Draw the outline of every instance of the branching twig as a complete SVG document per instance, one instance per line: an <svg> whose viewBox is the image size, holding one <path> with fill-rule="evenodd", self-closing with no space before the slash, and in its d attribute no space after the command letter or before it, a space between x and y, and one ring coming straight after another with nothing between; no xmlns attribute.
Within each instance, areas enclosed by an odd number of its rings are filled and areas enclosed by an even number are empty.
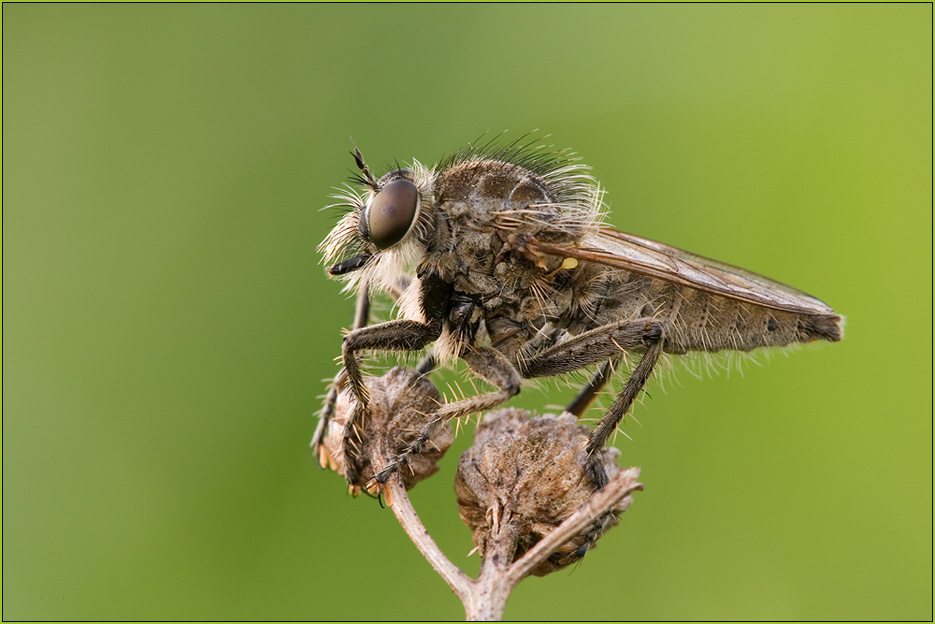
<svg viewBox="0 0 935 624"><path fill-rule="evenodd" d="M613 508L623 511L617 504L635 491L643 489L643 485L636 480L640 472L640 468L631 468L622 472L605 487L597 491L572 515L522 557L506 567L496 565L492 552L484 552L484 564L477 580L472 579L449 560L439 548L418 517L406 491L395 477L386 484L393 511L404 530L428 562L449 585L462 602L469 621L486 621L501 620L508 597L519 582L567 541L580 533ZM499 546L511 549L501 541Z"/></svg>

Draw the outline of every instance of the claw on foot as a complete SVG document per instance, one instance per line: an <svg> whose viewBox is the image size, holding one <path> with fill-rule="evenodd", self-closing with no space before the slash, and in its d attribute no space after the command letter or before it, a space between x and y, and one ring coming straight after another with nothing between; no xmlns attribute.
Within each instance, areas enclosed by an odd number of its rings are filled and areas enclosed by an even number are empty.
<svg viewBox="0 0 935 624"><path fill-rule="evenodd" d="M382 496L386 506L393 507L393 501L392 490L385 484L393 473L389 472L381 481L382 472L370 480L365 484L364 488L371 496L378 497Z"/></svg>
<svg viewBox="0 0 935 624"><path fill-rule="evenodd" d="M609 481L607 472L600 455L589 456L584 467L585 472L591 480L594 485L597 489L603 488Z"/></svg>
<svg viewBox="0 0 935 624"><path fill-rule="evenodd" d="M372 478L365 484L364 489L371 495L376 497L380 495L385 493L386 489L384 484L378 482L376 478Z"/></svg>

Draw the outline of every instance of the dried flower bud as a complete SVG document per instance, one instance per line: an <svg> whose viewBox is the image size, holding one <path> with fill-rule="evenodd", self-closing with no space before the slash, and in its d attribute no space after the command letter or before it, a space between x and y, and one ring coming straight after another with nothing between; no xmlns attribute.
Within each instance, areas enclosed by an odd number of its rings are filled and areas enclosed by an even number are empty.
<svg viewBox="0 0 935 624"><path fill-rule="evenodd" d="M441 400L439 391L426 377L410 369L395 367L381 377L368 379L370 417L365 419L356 432L346 432L347 422L357 403L353 394L347 387L338 396L334 413L319 451L321 464L346 477L346 461L344 449L344 438L347 433L359 451L361 460L360 474L350 486L353 493L358 494L360 490L374 475L373 458L382 464L415 439L429 414L436 410ZM412 457L408 465L399 472L406 490L438 471L437 463L454 441L450 426L440 428L421 453Z"/></svg>
<svg viewBox="0 0 935 624"><path fill-rule="evenodd" d="M506 565L518 559L573 513L598 489L587 475L585 446L589 432L587 427L578 425L573 414L533 416L526 410L505 409L488 413L475 432L475 444L460 457L455 486L461 518L473 532L473 542L483 557L490 540L501 534L505 524L516 545L512 558ZM606 529L618 522L618 515L628 507L632 499L627 495L611 512L600 517L589 527L567 542L531 572L537 576L543 576L579 560ZM616 463L620 451L610 447L602 450L601 460L609 478L613 479L621 472Z"/></svg>

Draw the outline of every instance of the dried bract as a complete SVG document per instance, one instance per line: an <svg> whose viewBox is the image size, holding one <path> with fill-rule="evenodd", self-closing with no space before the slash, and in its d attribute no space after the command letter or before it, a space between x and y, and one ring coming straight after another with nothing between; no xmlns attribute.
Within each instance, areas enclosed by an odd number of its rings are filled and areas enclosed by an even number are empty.
<svg viewBox="0 0 935 624"><path fill-rule="evenodd" d="M414 439L424 423L425 414L436 410L441 399L438 390L426 377L411 369L395 367L382 376L368 380L370 392L370 415L353 431L346 431L348 419L357 405L353 393L347 390L340 393L335 406L335 412L328 424L328 430L319 449L319 459L323 467L327 466L343 476L347 474L344 447L345 434L349 439L349 443L357 449L361 464L357 479L349 484L351 491L357 494L375 472L374 467L382 469L387 457L392 457ZM418 482L438 472L437 463L454 441L451 428L446 426L439 429L428 445L410 461L409 468L400 472L404 486L409 490Z"/></svg>
<svg viewBox="0 0 935 624"><path fill-rule="evenodd" d="M476 430L474 445L461 456L455 482L455 486L461 518L473 532L473 541L483 557L490 539L505 533L517 543L512 561L518 559L578 509L598 488L586 470L588 457L585 449L590 431L587 427L578 425L573 414L533 416L525 410L504 409L488 414ZM630 504L632 497L628 495L615 506L612 512L599 517L590 527L570 540L531 572L537 576L543 576L579 560L606 529L618 522L618 517ZM613 480L621 472L616 463L620 451L609 446L601 451L601 460L609 478Z"/></svg>

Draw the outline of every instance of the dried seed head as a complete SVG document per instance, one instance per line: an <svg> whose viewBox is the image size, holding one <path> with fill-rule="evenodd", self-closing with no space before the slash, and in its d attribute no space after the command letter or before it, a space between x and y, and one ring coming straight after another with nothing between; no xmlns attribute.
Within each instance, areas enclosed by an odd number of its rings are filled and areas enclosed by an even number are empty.
<svg viewBox="0 0 935 624"><path fill-rule="evenodd" d="M473 532L473 542L483 557L489 540L504 534L504 525L509 525L505 533L514 536L516 547L512 560L518 559L579 508L597 488L587 475L585 447L589 432L587 427L578 425L573 414L533 416L526 410L504 409L487 414L476 430L474 445L461 456L455 482L455 486L461 518ZM631 499L628 495L609 513L599 518L588 528L570 540L531 572L537 576L543 576L579 560L606 529L618 522L617 516L629 506ZM616 463L620 451L610 446L602 450L601 460L609 478L613 479L621 472Z"/></svg>
<svg viewBox="0 0 935 624"><path fill-rule="evenodd" d="M320 450L320 463L346 477L346 464L344 448L345 435L350 436L348 440L362 459L362 470L355 483L348 484L355 495L375 475L374 462L379 470L402 449L414 440L429 414L436 410L441 400L439 391L426 377L410 369L395 367L381 377L368 379L370 416L353 431L346 431L349 417L358 403L348 388L339 393L334 412ZM421 453L412 457L407 467L403 467L399 473L406 489L410 489L418 482L436 473L439 469L437 463L454 441L450 426L440 428Z"/></svg>

